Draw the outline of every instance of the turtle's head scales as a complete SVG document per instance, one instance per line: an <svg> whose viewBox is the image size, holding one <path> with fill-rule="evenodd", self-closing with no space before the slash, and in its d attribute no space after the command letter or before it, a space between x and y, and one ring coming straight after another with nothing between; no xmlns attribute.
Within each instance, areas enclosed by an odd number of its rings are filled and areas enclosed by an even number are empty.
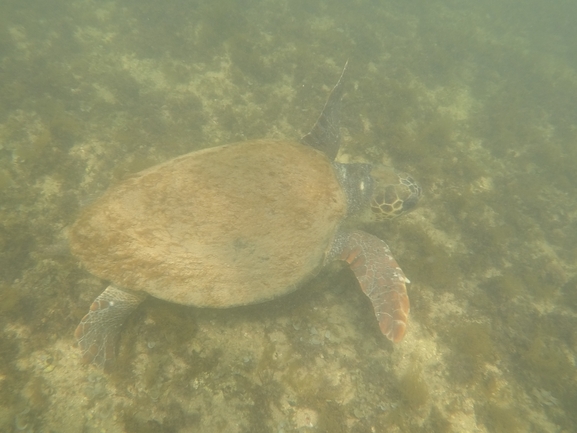
<svg viewBox="0 0 577 433"><path fill-rule="evenodd" d="M391 219L408 212L415 208L420 199L422 192L421 188L409 174L399 171L387 166L378 165L372 168L371 174L374 184L370 205L373 219L378 221Z"/></svg>

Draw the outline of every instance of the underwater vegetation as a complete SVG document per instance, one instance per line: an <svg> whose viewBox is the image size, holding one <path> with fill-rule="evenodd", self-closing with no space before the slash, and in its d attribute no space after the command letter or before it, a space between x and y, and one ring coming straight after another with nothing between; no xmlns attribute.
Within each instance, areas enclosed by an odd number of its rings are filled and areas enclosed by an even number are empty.
<svg viewBox="0 0 577 433"><path fill-rule="evenodd" d="M3 54L0 86L0 430L141 432L220 431L296 431L297 422L317 422L298 431L355 432L381 431L456 432L464 425L483 432L576 431L577 384L574 359L577 352L577 229L574 222L577 175L577 93L574 58L574 5L502 2L454 3L275 1L251 2L176 1L54 2L0 2L0 50ZM342 114L343 151L354 159L382 161L412 174L425 190L421 205L411 215L368 229L387 241L410 281L411 314L406 342L396 346L382 340L371 309L352 276L344 270L323 274L281 301L232 311L210 311L177 306L150 299L128 322L120 340L116 369L106 374L81 365L73 339L74 328L104 284L81 269L66 249L66 230L83 208L111 185L140 170L173 157L205 147L259 137L298 139L313 123L333 78L348 57L350 69ZM555 31L542 25L554 22Z"/></svg>
<svg viewBox="0 0 577 433"><path fill-rule="evenodd" d="M399 379L398 389L403 398L403 402L412 409L418 408L424 405L429 399L429 391L427 386L418 367L410 367L412 368Z"/></svg>

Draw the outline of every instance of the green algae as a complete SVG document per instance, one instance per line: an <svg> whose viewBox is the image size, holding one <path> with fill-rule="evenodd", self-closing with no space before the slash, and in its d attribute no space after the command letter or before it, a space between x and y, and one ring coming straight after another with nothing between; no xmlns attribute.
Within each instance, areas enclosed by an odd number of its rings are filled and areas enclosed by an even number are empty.
<svg viewBox="0 0 577 433"><path fill-rule="evenodd" d="M411 367L399 380L397 388L401 395L404 403L411 409L416 409L425 405L429 399L429 389L423 377L422 373L418 367Z"/></svg>
<svg viewBox="0 0 577 433"><path fill-rule="evenodd" d="M511 25L500 38L498 24L509 17L506 3L478 16L464 10L449 10L441 4L421 4L418 11L405 6L355 4L355 8L310 2L270 5L265 15L236 4L191 4L192 18L177 4L126 3L123 8L105 4L96 16L90 2L78 10L60 1L50 7L23 10L13 19L8 3L2 6L1 50L8 54L0 86L0 119L3 123L17 109L37 111L43 126L39 134L30 134L29 121L12 121L3 134L0 185L3 206L0 262L3 274L0 301L4 323L31 326L35 333L27 343L9 336L0 345L0 366L3 376L0 398L5 406L21 404L18 392L29 383L34 405L46 407L46 383L15 367L18 360L29 360L32 348L52 350L54 341L46 327L69 343L76 321L88 306L75 301L87 278L81 271L63 279L70 266L54 266L51 272L35 273L39 249L57 238L63 224L70 223L85 188L102 190L112 177L117 179L163 159L193 150L187 146L265 135L299 137L283 121L302 131L314 117L312 108L323 101L328 80L345 57L353 53L345 116L347 148L362 156L371 147L379 157L388 152L396 166L409 168L425 187L424 214L436 228L459 238L466 251L452 251L414 222L387 225L382 231L411 281L412 322L427 325L432 340L458 354L441 369L451 378L440 400L455 394L470 396L470 383L483 388L478 415L489 431L520 431L520 412L498 399L497 378L485 375L484 363L503 370L506 382L545 387L562 403L544 414L570 432L574 426L575 398L570 361L577 340L570 314L577 311L574 280L559 275L557 260L571 278L577 250L571 216L575 177L574 86L570 75L540 57L523 36L510 41ZM207 389L234 389L229 396L254 397L255 407L245 406L251 431L272 431L265 426L275 413L264 406L277 405L289 381L301 404L311 404L319 414L319 430L338 431L355 410L363 416L349 431L368 431L385 426L410 431L448 431L447 420L434 407L421 429L415 413L428 408L432 398L413 407L407 398L387 421L371 414L380 411L374 401L388 397L385 391L369 389L379 375L392 375L395 367L382 359L395 354L377 338L378 329L361 343L352 339L349 329L332 330L343 350L350 347L359 353L342 362L350 369L363 370L358 392L363 396L344 408L337 403L338 389L331 388L311 360L334 353L300 338L314 325L327 319L321 297L306 298L311 308L284 309L275 323L274 314L258 316L287 334L291 347L279 364L273 343L267 342L252 368L219 362L222 351L187 352L187 348L199 335L197 322L176 310L149 304L128 323L121 341L117 392L142 386L147 394L160 381L176 391L155 407L163 414L156 420L141 415L152 407L149 399L122 394L133 406L125 406L120 417L127 431L175 431L193 427L200 430L208 415L184 408L210 399L211 395L190 391L192 380L205 377ZM477 105L471 116L459 119L436 109L446 101L430 101L427 89L411 83L439 86L469 85ZM437 305L421 291L431 287L437 293L450 292L466 306L465 313L480 314L490 325L467 324L451 316L436 317ZM118 60L123 56L155 62L169 84L159 91L151 81L135 79L135 70ZM218 103L218 83L192 84L197 77L218 72L222 60L232 59L230 101ZM184 374L171 376L172 361L152 350L141 357L141 342L161 340L165 335L165 350L192 366ZM45 39L44 53L29 52L30 61L14 57L20 51L9 32L19 25L25 30L28 51ZM68 196L45 200L35 185L48 175L60 181ZM68 155L69 150L95 139L104 144L86 150L100 165L90 168L85 159ZM110 26L113 44L102 36L89 40L74 35L87 27ZM97 101L93 82L111 90L120 105ZM495 189L475 193L470 185L485 175L493 179ZM287 76L295 90L291 101L274 93ZM455 370L473 369L473 376L450 384ZM300 332L282 321L295 314L306 331ZM388 367L377 371L364 364L373 355ZM198 100L190 94L169 90L171 86L194 86ZM428 375L420 370L421 380L401 377L416 390ZM224 383L222 378L239 372L245 380ZM58 23L62 33L52 40L49 23ZM211 426L223 432L232 425L221 419ZM562 39L555 39L556 57L566 49ZM477 139L490 157L467 145ZM551 304L544 316L531 304ZM544 241L553 247L554 257L539 248ZM359 114L373 126L366 129L354 118ZM524 394L512 386L513 397L523 402ZM303 365L312 371L307 377L296 374ZM549 133L545 134L544 116L552 123ZM369 307L363 330L372 324ZM328 390L317 395L310 383ZM496 221L482 218L488 208ZM360 297L342 299L361 305ZM284 380L275 383L274 376L285 373ZM489 14L496 27L481 18ZM217 121L224 135L215 135ZM42 418L42 409L28 413ZM255 378L257 368L268 373ZM254 384L268 376L264 386ZM352 323L348 316L338 323ZM144 376L133 373L140 366Z"/></svg>
<svg viewBox="0 0 577 433"><path fill-rule="evenodd" d="M548 334L538 333L531 341L526 349L522 353L522 361L525 366L528 367L535 376L541 387L548 388L553 387L559 390L567 386L567 380L572 374L574 370L574 366L561 346L552 341Z"/></svg>
<svg viewBox="0 0 577 433"><path fill-rule="evenodd" d="M5 314L18 310L18 304L22 301L23 295L19 290L12 286L3 283L0 287L0 313Z"/></svg>
<svg viewBox="0 0 577 433"><path fill-rule="evenodd" d="M20 351L18 341L14 338L2 338L0 341L0 371L5 378L3 385L0 389L0 397L2 402L7 406L13 406L17 404L21 398L18 392L27 379L27 375L23 372L19 371L15 363L18 358Z"/></svg>
<svg viewBox="0 0 577 433"><path fill-rule="evenodd" d="M494 362L499 357L489 325L482 323L477 323L473 322L469 323L462 321L457 327L451 327L448 342L451 346L453 350L448 360L452 371L451 380L461 384L475 385L479 384L483 385L483 376L485 365L490 362Z"/></svg>
<svg viewBox="0 0 577 433"><path fill-rule="evenodd" d="M568 306L577 312L577 278L576 276L563 285L562 289L564 304Z"/></svg>
<svg viewBox="0 0 577 433"><path fill-rule="evenodd" d="M484 360L488 360L494 353L495 349L493 345L489 327L485 324L475 323L469 323L467 324L463 324L453 331L452 341L458 351L470 357L477 358Z"/></svg>
<svg viewBox="0 0 577 433"><path fill-rule="evenodd" d="M524 431L522 422L521 421L519 413L514 408L501 406L493 403L490 403L481 410L482 418L488 429L492 433L515 433Z"/></svg>
<svg viewBox="0 0 577 433"><path fill-rule="evenodd" d="M436 433L450 433L454 430L451 423L441 412L436 406L433 406L430 414L427 420L425 431L428 431Z"/></svg>
<svg viewBox="0 0 577 433"><path fill-rule="evenodd" d="M452 291L456 289L455 284L459 275L459 270L456 266L454 261L444 245L434 242L418 225L406 224L401 227L401 237L407 241L407 245L410 250L409 259L404 267L406 274L419 281L425 281L435 289L443 291Z"/></svg>
<svg viewBox="0 0 577 433"><path fill-rule="evenodd" d="M482 283L483 288L487 290L488 295L494 300L492 301L501 303L510 301L518 296L522 295L525 290L524 280L509 269L502 275L491 278Z"/></svg>

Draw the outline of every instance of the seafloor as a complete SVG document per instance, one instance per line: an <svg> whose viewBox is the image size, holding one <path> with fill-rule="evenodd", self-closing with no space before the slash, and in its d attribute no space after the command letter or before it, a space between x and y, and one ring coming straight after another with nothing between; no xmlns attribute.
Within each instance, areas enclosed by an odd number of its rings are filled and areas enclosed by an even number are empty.
<svg viewBox="0 0 577 433"><path fill-rule="evenodd" d="M3 0L0 7L0 432L171 432L577 432L577 186L577 12L574 2L514 1L259 1L41 0L28 2ZM120 342L118 365L109 374L82 364L73 336L75 326L107 283L89 275L67 251L66 231L81 209L115 182L140 169L190 151L253 137L298 138L312 126L346 59L350 62L343 112L344 155L348 157L389 163L413 174L423 186L424 198L416 211L395 221L365 227L387 241L410 280L411 316L406 339L393 346L380 333L369 304L349 271L335 265L293 294L265 304L230 310L200 310L149 299L128 322Z"/></svg>

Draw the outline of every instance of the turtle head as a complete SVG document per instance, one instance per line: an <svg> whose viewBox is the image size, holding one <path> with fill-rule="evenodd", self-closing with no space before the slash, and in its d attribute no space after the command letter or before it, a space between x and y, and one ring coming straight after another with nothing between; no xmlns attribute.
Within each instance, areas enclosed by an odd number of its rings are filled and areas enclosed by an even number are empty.
<svg viewBox="0 0 577 433"><path fill-rule="evenodd" d="M415 208L421 196L421 188L410 175L384 165L373 165L365 163L346 163L333 162L333 166L341 188L345 191L349 215L360 215L362 220L382 221L394 218Z"/></svg>
<svg viewBox="0 0 577 433"><path fill-rule="evenodd" d="M382 165L372 166L371 173L371 177L373 182L370 203L370 207L372 215L372 219L379 221L388 220L410 211L415 208L421 196L422 191L421 188L409 174L398 171L390 167Z"/></svg>

